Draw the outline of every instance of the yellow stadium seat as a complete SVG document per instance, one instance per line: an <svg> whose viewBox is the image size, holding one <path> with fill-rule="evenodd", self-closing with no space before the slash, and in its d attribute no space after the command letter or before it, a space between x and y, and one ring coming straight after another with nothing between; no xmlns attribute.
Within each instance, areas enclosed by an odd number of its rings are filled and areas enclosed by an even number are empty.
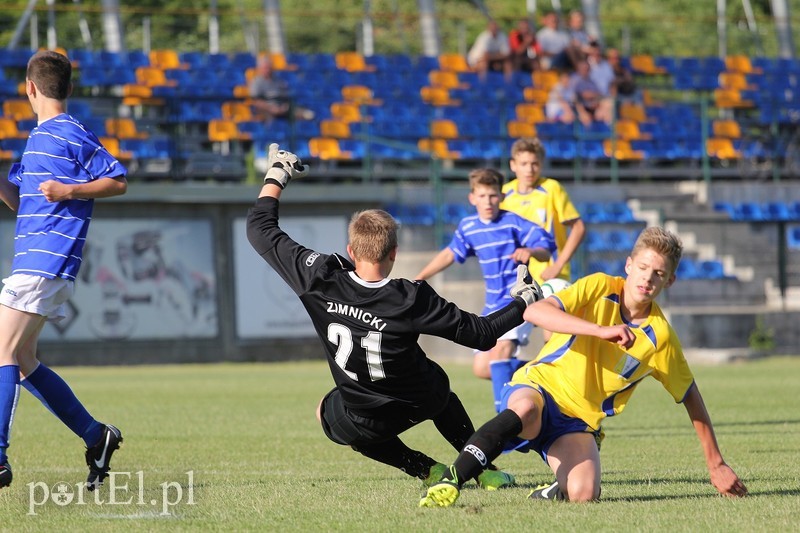
<svg viewBox="0 0 800 533"><path fill-rule="evenodd" d="M630 120L641 123L648 120L645 107L638 103L626 101L621 101L619 108L619 118L622 119Z"/></svg>
<svg viewBox="0 0 800 533"><path fill-rule="evenodd" d="M634 161L644 159L644 152L637 150L633 150L629 141L622 139L616 139L616 142L612 139L604 139L603 144L604 152L607 157L616 159L622 161Z"/></svg>
<svg viewBox="0 0 800 533"><path fill-rule="evenodd" d="M712 124L713 137L718 137L732 139L739 139L742 137L740 125L734 120L715 120Z"/></svg>
<svg viewBox="0 0 800 533"><path fill-rule="evenodd" d="M624 140L646 140L651 138L651 135L642 133L637 122L629 119L619 119L615 125L615 132L618 138Z"/></svg>
<svg viewBox="0 0 800 533"><path fill-rule="evenodd" d="M345 101L350 102L367 105L380 105L382 102L373 98L373 92L369 87L362 85L347 85L341 88L342 97Z"/></svg>
<svg viewBox="0 0 800 533"><path fill-rule="evenodd" d="M457 139L459 135L458 127L454 121L447 119L438 119L436 120L432 120L430 126L431 138L449 139Z"/></svg>
<svg viewBox="0 0 800 533"><path fill-rule="evenodd" d="M558 83L559 76L558 73L551 70L542 71L540 70L533 71L532 78L533 86L539 89L542 89L546 91L550 91L554 85Z"/></svg>
<svg viewBox="0 0 800 533"><path fill-rule="evenodd" d="M25 131L19 131L16 119L5 117L0 117L0 140L5 139L24 139L28 137L29 132Z"/></svg>
<svg viewBox="0 0 800 533"><path fill-rule="evenodd" d="M230 120L236 123L255 120L252 109L248 103L239 101L226 101L221 106L222 119Z"/></svg>
<svg viewBox="0 0 800 533"><path fill-rule="evenodd" d="M347 123L366 121L370 119L361 113L360 105L353 102L336 102L331 105L331 113L333 117Z"/></svg>
<svg viewBox="0 0 800 533"><path fill-rule="evenodd" d="M236 123L231 120L219 119L212 119L208 125L208 137L211 142L224 142L246 140L250 139L251 137L249 133L244 133L239 131Z"/></svg>
<svg viewBox="0 0 800 533"><path fill-rule="evenodd" d="M352 134L349 125L349 123L342 120L334 119L325 119L320 122L320 132L322 137L341 139L351 138Z"/></svg>
<svg viewBox="0 0 800 533"><path fill-rule="evenodd" d="M516 116L517 120L533 124L540 122L544 122L546 119L544 111L541 105L530 103L520 103L515 106Z"/></svg>
<svg viewBox="0 0 800 533"><path fill-rule="evenodd" d="M531 138L537 136L537 131L535 125L530 123L516 120L511 120L507 122L508 136L512 138Z"/></svg>
<svg viewBox="0 0 800 533"><path fill-rule="evenodd" d="M106 132L108 135L119 139L145 139L150 136L145 132L138 132L136 124L132 119L124 117L119 118L108 118L105 120Z"/></svg>
<svg viewBox="0 0 800 533"><path fill-rule="evenodd" d="M170 49L159 49L155 50L151 50L148 55L150 62L150 66L163 70L174 69L180 69L184 70L190 68L189 64L181 62L177 51Z"/></svg>
<svg viewBox="0 0 800 533"><path fill-rule="evenodd" d="M745 74L738 72L722 72L719 76L719 84L722 89L745 90L750 90L756 87L748 83Z"/></svg>
<svg viewBox="0 0 800 533"><path fill-rule="evenodd" d="M118 160L125 161L131 160L133 156L132 152L120 150L119 140L114 137L104 137L99 137L100 142L107 151Z"/></svg>
<svg viewBox="0 0 800 533"><path fill-rule="evenodd" d="M345 52L339 52L335 54L335 62L338 69L350 72L373 72L376 70L374 66L367 64L363 55L357 52L349 51Z"/></svg>
<svg viewBox="0 0 800 533"><path fill-rule="evenodd" d="M706 150L709 157L720 159L740 159L743 155L734 147L732 139L713 137L706 140Z"/></svg>
<svg viewBox="0 0 800 533"><path fill-rule="evenodd" d="M441 159L445 159L449 160L460 159L461 155L460 152L450 151L446 139L441 139L423 138L418 141L418 149L423 152L430 153Z"/></svg>
<svg viewBox="0 0 800 533"><path fill-rule="evenodd" d="M163 69L156 67L144 67L138 67L135 72L137 83L147 87L173 87L177 86L177 81L167 79Z"/></svg>
<svg viewBox="0 0 800 533"><path fill-rule="evenodd" d="M523 91L523 96L525 101L537 104L542 105L546 104L549 98L549 91L540 88L534 87L525 87Z"/></svg>
<svg viewBox="0 0 800 533"><path fill-rule="evenodd" d="M472 70L468 64L466 59L463 55L456 53L444 53L439 55L438 59L439 61L439 68L444 71L449 71L457 73L460 72L469 72Z"/></svg>
<svg viewBox="0 0 800 533"><path fill-rule="evenodd" d="M3 116L14 119L15 121L33 119L37 117L36 116L33 111L30 102L26 99L11 99L3 102Z"/></svg>
<svg viewBox="0 0 800 533"><path fill-rule="evenodd" d="M424 102L436 106L447 106L460 105L460 100L452 99L448 89L441 87L425 86L420 89L421 98Z"/></svg>
<svg viewBox="0 0 800 533"><path fill-rule="evenodd" d="M740 91L736 89L714 89L714 101L716 106L720 108L749 108L754 106L753 102L742 98Z"/></svg>
<svg viewBox="0 0 800 533"><path fill-rule="evenodd" d="M449 89L469 88L469 85L460 81L456 72L440 70L433 70L429 72L428 76L431 86L438 87Z"/></svg>
<svg viewBox="0 0 800 533"><path fill-rule="evenodd" d="M763 72L762 70L753 66L750 58L744 55L734 55L725 57L725 62L727 70L743 74L759 74Z"/></svg>
<svg viewBox="0 0 800 533"><path fill-rule="evenodd" d="M652 56L648 54L638 54L630 56L630 66L633 71L648 75L660 75L667 74L666 69L657 66Z"/></svg>
<svg viewBox="0 0 800 533"><path fill-rule="evenodd" d="M309 140L309 151L312 157L318 158L322 160L347 160L352 159L352 153L347 151L342 150L337 139L322 137L314 137Z"/></svg>
<svg viewBox="0 0 800 533"><path fill-rule="evenodd" d="M289 63L286 57L283 53L277 52L271 52L269 55L271 64L273 69L277 71L297 71L299 68L299 66L295 64Z"/></svg>

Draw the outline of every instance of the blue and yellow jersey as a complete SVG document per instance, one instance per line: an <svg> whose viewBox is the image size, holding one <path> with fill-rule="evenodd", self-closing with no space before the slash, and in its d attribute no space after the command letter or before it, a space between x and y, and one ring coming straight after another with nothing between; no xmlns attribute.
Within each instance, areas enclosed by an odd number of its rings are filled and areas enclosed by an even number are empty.
<svg viewBox="0 0 800 533"><path fill-rule="evenodd" d="M568 194L558 181L548 178L541 178L532 192L524 194L517 193L517 180L512 180L503 187L502 191L505 195L501 208L515 213L537 224L553 235L556 243L557 251L548 263L531 261L529 265L529 270L534 278L541 283L541 272L556 259L558 254L563 248L568 236L567 227L563 223L581 218L580 214L572 203ZM567 263L559 276L568 281L570 280L570 267Z"/></svg>
<svg viewBox="0 0 800 533"><path fill-rule="evenodd" d="M609 326L627 323L635 334L635 343L627 350L617 344L594 337L554 333L535 359L517 371L511 381L522 383L532 382L543 386L552 396L564 414L581 419L594 429L598 429L604 417L617 415L623 410L636 386L649 375L658 380L677 402L682 402L694 380L677 336L657 304L653 301L650 313L645 321L635 326L625 320L619 308L625 279L597 273L581 279L555 296L566 312L602 326Z"/></svg>

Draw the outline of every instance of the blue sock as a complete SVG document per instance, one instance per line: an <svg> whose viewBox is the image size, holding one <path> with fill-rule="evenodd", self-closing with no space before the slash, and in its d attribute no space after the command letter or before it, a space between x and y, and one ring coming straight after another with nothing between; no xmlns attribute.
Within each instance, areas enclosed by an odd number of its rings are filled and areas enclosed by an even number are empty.
<svg viewBox="0 0 800 533"><path fill-rule="evenodd" d="M0 464L5 463L7 459L6 451L9 445L10 432L19 395L19 386L20 382L18 365L5 365L0 368Z"/></svg>
<svg viewBox="0 0 800 533"><path fill-rule="evenodd" d="M527 362L514 358L505 360L496 360L490 362L490 371L496 412L500 413L500 406L502 395L502 390L505 384L510 381L515 371Z"/></svg>
<svg viewBox="0 0 800 533"><path fill-rule="evenodd" d="M36 397L58 418L77 435L82 438L88 448L96 443L102 436L103 425L96 421L88 412L80 402L66 382L52 370L40 363L20 384Z"/></svg>

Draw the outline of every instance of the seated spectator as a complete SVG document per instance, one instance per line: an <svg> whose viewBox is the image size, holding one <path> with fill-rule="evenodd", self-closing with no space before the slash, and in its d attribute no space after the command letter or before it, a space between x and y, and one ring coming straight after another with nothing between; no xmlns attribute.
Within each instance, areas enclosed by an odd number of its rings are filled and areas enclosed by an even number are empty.
<svg viewBox="0 0 800 533"><path fill-rule="evenodd" d="M294 108L292 115L296 119L311 120L315 117L313 111L301 107L293 106L288 83L284 80L275 77L270 58L264 54L258 57L256 68L256 75L249 81L248 90L254 114L269 123L274 119L289 117L290 111Z"/></svg>
<svg viewBox="0 0 800 533"><path fill-rule="evenodd" d="M491 20L487 23L487 28L478 35L467 56L468 64L484 77L488 70L503 72L507 78L511 78L512 70L511 53L508 36L500 28L496 21Z"/></svg>
<svg viewBox="0 0 800 533"><path fill-rule="evenodd" d="M574 69L578 62L587 58L590 52L590 47L593 40L587 33L584 28L584 16L582 12L578 10L573 10L569 13L568 20L568 29L567 31L570 41L566 51L572 66Z"/></svg>
<svg viewBox="0 0 800 533"><path fill-rule="evenodd" d="M597 41L591 41L588 50L588 55L586 59L590 67L590 77L597 86L604 97L613 96L612 91L612 86L615 78L615 74L610 63L605 58Z"/></svg>
<svg viewBox="0 0 800 533"><path fill-rule="evenodd" d="M576 66L576 70L570 80L570 85L575 95L575 105L578 119L587 127L594 121L600 121L610 124L612 120L613 101L609 98L605 98L598 87L590 77L590 68L588 62L584 61L580 61Z"/></svg>
<svg viewBox="0 0 800 533"><path fill-rule="evenodd" d="M569 71L564 70L559 73L559 80L551 89L548 96L548 100L545 106L545 115L549 122L561 122L567 124L572 124L575 119L575 113L574 109L575 99L575 95L570 82L571 77Z"/></svg>
<svg viewBox="0 0 800 533"><path fill-rule="evenodd" d="M550 12L543 15L542 22L543 27L538 30L536 34L536 39L539 46L540 54L540 64L544 70L553 69L564 70L572 67L567 51L571 41L569 35L558 28L558 15L554 12Z"/></svg>
<svg viewBox="0 0 800 533"><path fill-rule="evenodd" d="M509 43L511 51L512 62L514 69L525 72L532 72L540 68L538 60L539 50L535 34L528 19L520 19L515 28L509 35Z"/></svg>
<svg viewBox="0 0 800 533"><path fill-rule="evenodd" d="M607 50L607 60L614 74L614 78L609 91L611 95L618 99L635 99L637 94L637 89L633 74L631 70L622 65L620 54L618 50L612 48Z"/></svg>

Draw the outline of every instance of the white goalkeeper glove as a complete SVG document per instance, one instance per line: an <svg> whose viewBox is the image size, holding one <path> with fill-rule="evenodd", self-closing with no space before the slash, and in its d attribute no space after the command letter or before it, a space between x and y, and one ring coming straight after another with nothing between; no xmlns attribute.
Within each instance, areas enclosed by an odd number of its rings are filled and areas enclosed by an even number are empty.
<svg viewBox="0 0 800 533"><path fill-rule="evenodd" d="M309 169L309 165L303 165L300 159L293 153L283 150L279 150L279 146L276 142L269 145L268 155L267 170L264 180L264 184L271 183L278 185L283 190L292 178L301 178L308 174Z"/></svg>
<svg viewBox="0 0 800 533"><path fill-rule="evenodd" d="M526 265L519 265L517 268L517 276L515 284L511 287L510 295L513 297L520 297L528 306L544 298L541 287L531 276Z"/></svg>

